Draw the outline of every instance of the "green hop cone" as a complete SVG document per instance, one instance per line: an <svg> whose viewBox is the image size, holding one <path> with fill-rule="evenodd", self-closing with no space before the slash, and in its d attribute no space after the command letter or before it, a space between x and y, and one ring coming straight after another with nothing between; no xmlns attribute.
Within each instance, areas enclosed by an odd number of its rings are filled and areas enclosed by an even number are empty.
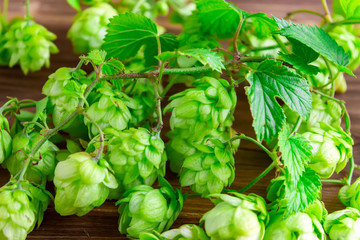
<svg viewBox="0 0 360 240"><path fill-rule="evenodd" d="M118 201L120 217L119 220L119 230L121 234L126 234L130 237L138 238L141 233L154 231L161 232L169 229L178 216L182 209L184 200L182 194L178 189L174 190L169 183L163 184L161 183L167 180L159 179L160 184L163 185L159 190L146 185L140 185L130 189L125 192L122 199Z"/></svg>
<svg viewBox="0 0 360 240"><path fill-rule="evenodd" d="M144 232L146 233L141 233L139 237L140 239L141 240L209 240L203 229L196 225L192 224L187 224L175 229L169 230L161 234L155 231L152 233Z"/></svg>
<svg viewBox="0 0 360 240"><path fill-rule="evenodd" d="M115 176L124 188L127 189L140 185L152 185L159 176L164 176L167 157L164 150L164 142L158 137L152 135L146 128L130 128L129 130L119 131L112 131L114 136L109 140L107 158L111 166L115 173Z"/></svg>
<svg viewBox="0 0 360 240"><path fill-rule="evenodd" d="M354 208L349 207L342 210L336 211L328 215L324 223L324 228L326 232L329 236L330 240L360 240L360 211Z"/></svg>
<svg viewBox="0 0 360 240"><path fill-rule="evenodd" d="M136 104L133 99L128 96L124 93L114 89L105 88L101 88L97 91L102 94L99 100L90 105L86 112L92 120L96 122L100 127L103 130L109 127L113 128L117 130L122 130L127 129L131 120L132 116L130 110L135 108ZM95 136L99 133L97 128L89 119L85 118L84 120L85 124L88 128L90 133Z"/></svg>
<svg viewBox="0 0 360 240"><path fill-rule="evenodd" d="M238 193L232 193L233 196L225 194L216 194L210 195L216 199L212 199L216 206L211 210L204 214L201 220L205 222L205 230L210 239L215 240L219 239L224 240L251 239L257 240L263 239L265 232L265 227L268 221L268 214L266 208L266 204L263 198L257 195L253 194L246 195Z"/></svg>
<svg viewBox="0 0 360 240"><path fill-rule="evenodd" d="M107 24L109 23L109 19L118 14L116 10L109 4L105 3L98 3L93 6L86 9L80 12L74 17L73 24L68 32L67 36L71 41L73 45L74 52L78 54L90 52L90 51L95 49L99 49L103 43L104 38L106 33Z"/></svg>
<svg viewBox="0 0 360 240"><path fill-rule="evenodd" d="M274 240L272 239L291 240L295 239L302 240L325 240L326 238L322 223L327 213L325 207L324 209L323 203L319 201L315 201L305 212L298 212L284 219L283 213L283 209L280 208L280 210L270 212L270 221L266 228L264 240Z"/></svg>
<svg viewBox="0 0 360 240"><path fill-rule="evenodd" d="M32 231L37 221L39 226L43 218L43 213L46 209L48 205L49 199L48 195L40 189L35 187L28 182L22 181L18 184L13 181L13 182L0 188L0 240L25 240L28 233Z"/></svg>
<svg viewBox="0 0 360 240"><path fill-rule="evenodd" d="M183 129L183 138L187 138L193 141L198 141L202 139L212 131L222 125L226 120L232 116L237 100L234 88L224 79L217 79L210 77L204 77L195 81L194 84L195 88L191 88L176 94L168 99L172 101L165 107L164 112L173 111L170 120L170 126L172 130L177 129Z"/></svg>
<svg viewBox="0 0 360 240"><path fill-rule="evenodd" d="M210 140L213 144L213 146L201 145L193 145L197 148L196 152L185 159L180 174L180 180L181 186L189 186L195 192L202 194L202 196L206 196L210 194L221 193L224 187L231 185L235 177L234 160L230 144L225 144L218 140Z"/></svg>
<svg viewBox="0 0 360 240"><path fill-rule="evenodd" d="M351 185L346 185L341 188L339 192L339 198L340 200L345 206L355 208L359 210L360 212L360 178L359 178Z"/></svg>
<svg viewBox="0 0 360 240"><path fill-rule="evenodd" d="M55 164L56 152L58 149L51 141L47 140L34 155L31 161L32 161L26 173L26 179L33 182L41 183L44 178L49 181L55 170ZM25 164L26 160L34 147L44 138L41 134L37 132L33 132L29 134L24 134L20 132L13 137L12 146L12 152L11 156L4 161L4 165L9 171L13 176L17 174L22 169Z"/></svg>
<svg viewBox="0 0 360 240"><path fill-rule="evenodd" d="M5 42L4 48L8 50L10 54L10 58L9 65L11 67L17 64L19 64L23 72L26 74L30 71L36 71L40 70L44 66L49 67L50 63L50 55L58 52L56 45L52 41L56 39L56 35L49 31L44 27L32 21L28 20L23 20L21 21L17 21L13 24L9 28L4 37Z"/></svg>
<svg viewBox="0 0 360 240"><path fill-rule="evenodd" d="M352 154L352 149L353 141L350 135L345 132L341 127L333 127L329 125L320 123L321 128L312 128L305 132L301 134L305 138L310 141L313 149L311 159L309 163L309 167L318 173L321 178L328 178L335 172L339 173L342 169L343 170Z"/></svg>
<svg viewBox="0 0 360 240"><path fill-rule="evenodd" d="M12 139L9 132L10 131L9 126L8 120L1 114L0 115L0 164L7 158L10 156L12 148Z"/></svg>
<svg viewBox="0 0 360 240"><path fill-rule="evenodd" d="M114 189L118 187L117 181L110 171L108 163L104 160L100 159L98 164L87 152L79 152L70 155L65 161L59 162L55 169L54 184L56 188L55 205L55 209L60 215L65 216L75 214L79 216L85 215L95 207L102 205L105 201L109 194L109 188Z"/></svg>

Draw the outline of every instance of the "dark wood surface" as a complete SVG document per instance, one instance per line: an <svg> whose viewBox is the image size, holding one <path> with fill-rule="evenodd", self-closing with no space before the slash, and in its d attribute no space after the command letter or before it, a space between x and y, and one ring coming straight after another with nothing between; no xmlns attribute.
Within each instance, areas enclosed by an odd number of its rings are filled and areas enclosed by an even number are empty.
<svg viewBox="0 0 360 240"><path fill-rule="evenodd" d="M0 67L0 103L4 102L7 96L17 97L21 99L27 98L38 99L42 98L41 89L48 76L58 68L65 66L72 67L76 66L77 58L72 52L71 44L66 38L66 33L71 24L75 11L68 6L65 0L31 0L31 12L36 21L44 25L58 36L56 43L60 50L59 54L51 56L51 67L24 77L19 68L15 67L11 69L4 67ZM29 239L128 239L119 234L117 227L118 214L113 202L107 201L103 206L96 208L86 216L80 217L73 216L61 217L56 213L52 205L47 209L42 225L28 236ZM231 189L241 189L268 166L270 162L266 155L253 145L243 141L236 156L236 178ZM294 10L306 8L322 12L321 0L259 0L255 1L243 0L233 1L241 8L248 11L262 11L280 17L284 17L286 13ZM360 120L360 83L358 79L347 76L348 84L348 92L337 97L346 100L352 121L352 133L355 141L354 152L356 162L359 154ZM208 200L195 197L191 197L186 202L178 219L174 224L174 228L186 223L198 223L203 213L212 208L213 204ZM243 89L239 89L239 100L236 112L236 120L234 126L237 131L252 135L251 118L247 101ZM322 193L325 204L329 212L344 208L338 199L339 186L335 184L324 184ZM247 192L253 192L265 197L267 185L275 173L271 173ZM10 0L10 17L25 14L24 0ZM310 24L318 21L317 17L306 15L299 15L293 21ZM4 184L9 178L8 172L0 168L0 185ZM178 32L180 27L167 24L164 18L159 21L168 28L170 32ZM175 187L179 187L178 179L174 174L168 173L167 178ZM346 173L347 169L340 174L333 177L337 178L343 177ZM354 178L359 177L359 171L356 171ZM355 74L359 76L359 70ZM170 117L166 116L165 121ZM186 188L185 191L191 192Z"/></svg>

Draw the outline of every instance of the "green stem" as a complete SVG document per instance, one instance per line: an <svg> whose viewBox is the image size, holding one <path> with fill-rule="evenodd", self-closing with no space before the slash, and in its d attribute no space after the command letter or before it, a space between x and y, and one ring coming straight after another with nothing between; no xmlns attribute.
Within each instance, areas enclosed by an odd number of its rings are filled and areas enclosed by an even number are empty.
<svg viewBox="0 0 360 240"><path fill-rule="evenodd" d="M301 9L299 10L298 10L288 13L286 17L284 18L289 19L290 19L295 15L301 13L306 13L314 15L320 17L325 20L326 20L325 16L322 14L318 12L310 10L305 9Z"/></svg>
<svg viewBox="0 0 360 240"><path fill-rule="evenodd" d="M0 114L1 114L6 110L8 105L13 104L11 103L16 102L19 100L15 99L12 99L8 101L0 108Z"/></svg>
<svg viewBox="0 0 360 240"><path fill-rule="evenodd" d="M152 82L155 93L156 101L156 113L158 117L158 122L156 128L154 130L156 133L157 137L160 137L161 130L163 126L162 114L161 105L161 97L159 93L158 86L154 78L151 78L151 82Z"/></svg>
<svg viewBox="0 0 360 240"><path fill-rule="evenodd" d="M334 28L340 25L356 24L360 24L360 19L354 19L352 20L345 20L334 22L332 22L324 26L324 31L328 32L332 30Z"/></svg>
<svg viewBox="0 0 360 240"><path fill-rule="evenodd" d="M333 22L330 11L329 12L329 8L326 0L321 0L322 2L323 7L325 12L325 16L324 17L327 22Z"/></svg>
<svg viewBox="0 0 360 240"><path fill-rule="evenodd" d="M26 0L26 14L25 18L26 20L30 20L31 19L30 10L30 0Z"/></svg>
<svg viewBox="0 0 360 240"><path fill-rule="evenodd" d="M334 179L321 179L321 182L328 183L334 183L343 184L341 185L347 184L347 181L343 179L342 180Z"/></svg>
<svg viewBox="0 0 360 240"><path fill-rule="evenodd" d="M17 106L13 106L7 107L2 111L4 112L10 112L15 111L21 109L35 107L36 105L36 103L28 103L26 104L22 104Z"/></svg>
<svg viewBox="0 0 360 240"><path fill-rule="evenodd" d="M97 162L101 157L103 153L104 147L104 134L102 130L98 124L85 112L83 111L81 111L81 114L87 118L91 123L95 125L95 126L98 130L99 134L99 138L100 146L98 152L94 158L93 159Z"/></svg>
<svg viewBox="0 0 360 240"><path fill-rule="evenodd" d="M353 174L355 169L355 164L353 156L349 159L350 163L350 167L348 175L347 180L346 180L348 185L351 185L352 181Z"/></svg>
<svg viewBox="0 0 360 240"><path fill-rule="evenodd" d="M162 98L164 98L168 92L175 83L175 81L171 80L170 81L167 85L163 91L161 95Z"/></svg>
<svg viewBox="0 0 360 240"><path fill-rule="evenodd" d="M39 127L41 129L45 129L47 128L38 122L30 121L32 122L27 122L23 123L24 126L27 127L25 126L35 125Z"/></svg>
<svg viewBox="0 0 360 240"><path fill-rule="evenodd" d="M272 164L267 167L263 172L247 185L237 192L242 193L249 189L258 182L264 177L277 166L277 161L273 161Z"/></svg>
<svg viewBox="0 0 360 240"><path fill-rule="evenodd" d="M240 17L240 21L237 28L234 38L233 42L233 46L235 54L235 56L239 56L238 43L237 45L238 39L238 38L240 34L243 24L245 20L241 15Z"/></svg>
<svg viewBox="0 0 360 240"><path fill-rule="evenodd" d="M3 12L2 14L4 19L7 24L8 21L8 12L9 0L3 0Z"/></svg>
<svg viewBox="0 0 360 240"><path fill-rule="evenodd" d="M303 120L301 116L299 116L291 133L290 136L293 135L297 134L296 133L299 129L302 123L302 119Z"/></svg>
<svg viewBox="0 0 360 240"><path fill-rule="evenodd" d="M273 35L274 40L277 42L281 49L285 54L290 54L290 52L286 46L279 37L278 35Z"/></svg>

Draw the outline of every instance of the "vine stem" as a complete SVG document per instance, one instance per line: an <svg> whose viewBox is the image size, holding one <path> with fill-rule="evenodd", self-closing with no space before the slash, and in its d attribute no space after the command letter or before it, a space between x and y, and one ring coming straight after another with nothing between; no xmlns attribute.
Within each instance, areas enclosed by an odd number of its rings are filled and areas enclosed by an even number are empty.
<svg viewBox="0 0 360 240"><path fill-rule="evenodd" d="M326 0L321 0L325 13L325 16L324 17L327 22L333 22L330 11L329 12L329 8Z"/></svg>
<svg viewBox="0 0 360 240"><path fill-rule="evenodd" d="M17 99L12 99L8 101L0 108L0 114L6 110L7 106L14 102L17 102Z"/></svg>
<svg viewBox="0 0 360 240"><path fill-rule="evenodd" d="M99 132L99 138L100 146L98 152L94 158L93 158L97 163L100 158L101 158L104 148L104 134L102 130L98 124L85 112L83 111L81 111L81 114L87 118L90 122L92 122L98 130Z"/></svg>
<svg viewBox="0 0 360 240"><path fill-rule="evenodd" d="M241 15L240 17L240 21L237 28L234 38L233 43L233 47L235 52L235 56L239 56L240 54L239 55L238 45L237 43L242 27L245 20Z"/></svg>
<svg viewBox="0 0 360 240"><path fill-rule="evenodd" d="M8 18L8 6L9 0L3 0L3 14L2 14L5 21L7 24Z"/></svg>
<svg viewBox="0 0 360 240"><path fill-rule="evenodd" d="M283 50L285 54L290 54L290 52L287 48L286 46L279 37L278 35L273 35L274 40L277 42L281 49L282 50Z"/></svg>
<svg viewBox="0 0 360 240"><path fill-rule="evenodd" d="M353 19L349 20L344 20L340 21L332 22L326 25L325 24L324 31L328 32L332 30L334 28L340 25L355 24L360 24L360 19Z"/></svg>
<svg viewBox="0 0 360 240"><path fill-rule="evenodd" d="M3 108L3 112L9 112L20 109L35 107L36 105L36 103L25 103L27 104L23 104L18 106L14 106L6 107L4 110Z"/></svg>
<svg viewBox="0 0 360 240"><path fill-rule="evenodd" d="M286 17L284 18L289 19L290 19L295 15L301 13L306 13L314 15L320 17L325 20L326 20L325 16L322 14L318 12L306 9L302 9L298 10L288 13Z"/></svg>
<svg viewBox="0 0 360 240"><path fill-rule="evenodd" d="M342 184L342 185L347 184L347 181L343 179L342 180L334 179L321 179L321 182L329 183L333 183Z"/></svg>
<svg viewBox="0 0 360 240"><path fill-rule="evenodd" d="M351 185L353 175L355 168L355 164L353 156L352 156L349 161L350 163L350 167L348 176L346 181L348 185Z"/></svg>
<svg viewBox="0 0 360 240"><path fill-rule="evenodd" d="M26 20L30 20L31 19L30 10L30 0L26 0Z"/></svg>

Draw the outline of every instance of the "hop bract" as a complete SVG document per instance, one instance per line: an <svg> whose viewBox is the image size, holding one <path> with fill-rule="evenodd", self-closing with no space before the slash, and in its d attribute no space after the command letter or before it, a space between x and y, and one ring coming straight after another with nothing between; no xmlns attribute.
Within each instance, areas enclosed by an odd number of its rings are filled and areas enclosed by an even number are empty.
<svg viewBox="0 0 360 240"><path fill-rule="evenodd" d="M9 65L11 67L17 64L19 64L23 72L26 74L30 71L35 71L39 70L44 66L49 67L50 63L50 55L58 52L56 45L52 41L56 40L56 35L47 30L46 28L30 20L23 20L21 21L17 21L13 24L10 27L4 36L5 43L4 48L8 50L10 54L10 58Z"/></svg>
<svg viewBox="0 0 360 240"><path fill-rule="evenodd" d="M7 119L1 113L0 116L0 164L11 154L12 144L12 139L9 133L9 124Z"/></svg>
<svg viewBox="0 0 360 240"><path fill-rule="evenodd" d="M331 240L360 240L360 214L359 210L349 207L343 210L336 211L328 215L324 223L324 228L326 232L329 236Z"/></svg>
<svg viewBox="0 0 360 240"><path fill-rule="evenodd" d="M159 176L165 176L166 155L164 151L164 143L159 137L151 135L148 129L142 128L134 129L136 128L130 128L129 130L117 131L113 131L114 137L111 138L108 145L108 153L107 157L116 177L120 183L126 189L140 185L152 185Z"/></svg>
<svg viewBox="0 0 360 240"><path fill-rule="evenodd" d="M86 53L92 50L97 49L103 44L103 40L105 36L106 32L106 28L110 18L118 14L116 10L109 4L105 3L98 3L93 6L86 9L78 13L73 20L73 24L68 33L67 36L72 42L74 50L74 52L78 54L82 53Z"/></svg>
<svg viewBox="0 0 360 240"><path fill-rule="evenodd" d="M49 180L54 173L55 167L55 152L59 149L53 143L48 140L41 146L38 152L33 155L35 156L31 159L31 163L26 173L26 179L33 182L41 183L44 178ZM12 143L12 153L10 157L4 161L4 165L9 171L12 175L16 175L22 169L25 164L27 158L32 150L40 141L44 137L37 132L33 132L29 134L24 134L21 132L14 136Z"/></svg>
<svg viewBox="0 0 360 240"><path fill-rule="evenodd" d="M208 77L204 77L195 81L194 84L195 88L191 88L176 94L169 98L171 101L164 110L164 112L171 111L170 125L171 129L184 129L183 138L187 133L186 137L192 140L198 141L202 139L214 129L218 128L223 123L232 115L237 101L235 90L229 84L226 80Z"/></svg>
<svg viewBox="0 0 360 240"><path fill-rule="evenodd" d="M119 222L119 229L120 233L125 234L127 233L129 237L133 237L138 238L141 233L148 232L155 230L159 232L169 229L178 216L183 207L183 196L179 190L174 191L170 184L159 189L155 189L146 185L140 185L128 190L123 194L123 198L119 202L119 211L120 215Z"/></svg>
<svg viewBox="0 0 360 240"><path fill-rule="evenodd" d="M216 198L212 200L216 205L213 209L206 213L201 220L205 222L205 230L210 239L217 240L226 240L249 239L259 240L264 238L265 232L265 226L268 221L268 214L266 208L266 204L263 198L254 194L246 195L238 193L233 193L234 196L223 194L217 194L211 195Z"/></svg>
<svg viewBox="0 0 360 240"><path fill-rule="evenodd" d="M161 234L155 231L152 233L143 233L139 235L140 240L207 240L209 239L207 235L205 233L203 229L196 225L192 224L187 224L175 229L169 230Z"/></svg>
<svg viewBox="0 0 360 240"><path fill-rule="evenodd" d="M344 169L349 159L352 155L352 149L353 141L350 135L348 134L338 126L339 127L333 127L329 125L325 124L321 124L321 128L311 128L306 132L301 135L309 140L313 148L311 159L309 165L309 167L318 173L320 177L324 178L328 178L336 171L337 173Z"/></svg>
<svg viewBox="0 0 360 240"><path fill-rule="evenodd" d="M231 184L235 177L234 162L234 158L232 154L231 146L228 144L224 144L218 140L210 140L213 144L213 146L201 145L193 145L197 148L196 152L185 159L182 168L180 175L180 182L182 186L189 186L194 192L201 193L203 197L213 193L221 193L223 188Z"/></svg>
<svg viewBox="0 0 360 240"><path fill-rule="evenodd" d="M119 130L123 130L127 128L132 117L129 108L135 108L136 106L133 99L126 95L126 94L114 89L101 88L97 90L101 95L100 99L92 104L86 111L90 118L98 124L102 130L103 130L109 127ZM90 132L95 136L99 133L97 128L89 119L85 118L84 120Z"/></svg>
<svg viewBox="0 0 360 240"><path fill-rule="evenodd" d="M47 208L49 199L47 195L41 190L24 181L20 182L21 187L20 189L18 184L14 183L4 186L0 190L0 240L25 240L28 233L32 231L36 223L36 222L41 223L43 217L43 213Z"/></svg>
<svg viewBox="0 0 360 240"><path fill-rule="evenodd" d="M294 239L305 240L326 240L324 229L322 228L322 224L324 217L327 213L323 205L320 201L316 201L304 212L299 212L284 218L282 208L278 211L273 210L270 214L270 221L266 228L264 240L271 240L275 239L290 240Z"/></svg>
<svg viewBox="0 0 360 240"><path fill-rule="evenodd" d="M360 178L359 178L350 186L346 185L341 188L339 192L339 197L342 203L346 206L358 209L360 212Z"/></svg>
<svg viewBox="0 0 360 240"><path fill-rule="evenodd" d="M79 216L85 215L95 207L102 205L106 199L109 193L109 188L115 189L118 185L116 179L109 170L106 161L101 160L97 164L89 153L80 152L79 153L71 154L66 160L61 162L56 166L54 180L54 184L56 188L55 205L55 209L59 214L63 216L75 214Z"/></svg>

